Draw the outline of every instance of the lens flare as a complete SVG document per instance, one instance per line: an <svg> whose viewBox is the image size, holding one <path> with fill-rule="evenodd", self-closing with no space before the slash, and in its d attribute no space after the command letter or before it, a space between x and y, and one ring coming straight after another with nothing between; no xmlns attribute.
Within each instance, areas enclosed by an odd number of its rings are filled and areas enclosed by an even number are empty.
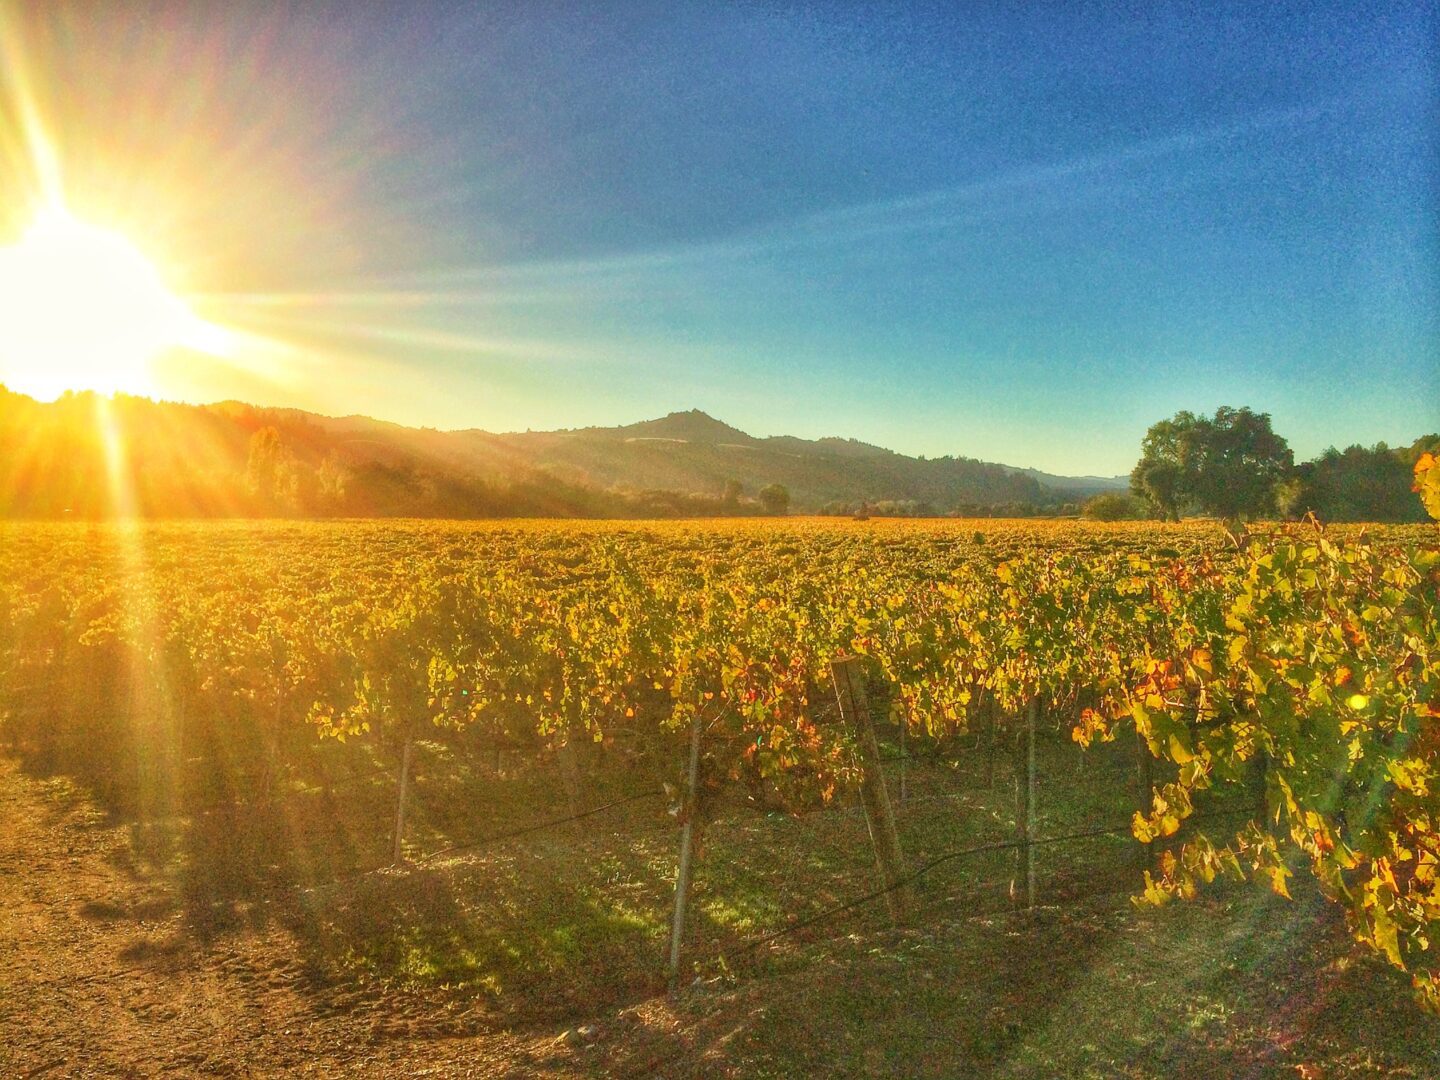
<svg viewBox="0 0 1440 1080"><path fill-rule="evenodd" d="M199 319L170 289L153 263L126 237L78 219L60 204L44 206L16 244L0 248L0 383L47 401L68 390L153 393L148 367L155 358L173 347L214 353L224 348L224 331Z"/></svg>

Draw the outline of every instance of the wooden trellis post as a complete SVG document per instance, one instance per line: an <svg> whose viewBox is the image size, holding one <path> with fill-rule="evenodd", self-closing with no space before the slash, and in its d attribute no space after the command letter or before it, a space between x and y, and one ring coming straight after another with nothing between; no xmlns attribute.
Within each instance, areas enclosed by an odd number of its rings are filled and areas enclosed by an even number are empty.
<svg viewBox="0 0 1440 1080"><path fill-rule="evenodd" d="M906 807L908 799L908 733L909 721L908 716L902 712L899 722L899 750L900 754L899 769L899 799L902 810Z"/></svg>
<svg viewBox="0 0 1440 1080"><path fill-rule="evenodd" d="M691 884L695 826L699 808L698 780L702 724L698 711L692 721L687 778L687 788L684 820L682 826L680 855L677 873L674 912L669 956L668 979L669 991L673 995L678 988L681 952L688 899Z"/></svg>
<svg viewBox="0 0 1440 1080"><path fill-rule="evenodd" d="M998 763L1001 756L1000 711L993 693L982 692L984 696L983 703L988 725L988 748L987 763L988 773L987 780L989 788L993 791L996 787L998 772Z"/></svg>
<svg viewBox="0 0 1440 1080"><path fill-rule="evenodd" d="M904 863L898 832L885 781L860 663L858 657L845 657L832 662L831 674L842 719L851 726L854 733L861 772L860 795L866 821L892 919L898 923L902 918L908 901L907 890L901 883L904 875Z"/></svg>
<svg viewBox="0 0 1440 1080"><path fill-rule="evenodd" d="M1036 731L1038 716L1038 697L1032 697L1027 705L1025 726L1017 743L1017 768L1015 772L1016 794L1016 825L1018 846L1017 877L1024 877L1024 901L1027 909L1035 905L1037 879L1033 844L1036 823ZM1017 883L1014 893L1018 899L1021 893Z"/></svg>
<svg viewBox="0 0 1440 1080"><path fill-rule="evenodd" d="M579 723L572 719L566 722L564 743L558 748L557 754L561 777L572 822L570 828L577 839L584 836L584 827L578 820L583 804L581 770L578 745L582 729Z"/></svg>
<svg viewBox="0 0 1440 1080"><path fill-rule="evenodd" d="M406 821L407 802L409 790L410 773L414 741L413 735L407 734L403 747L397 787L398 787L393 849L393 863L398 866L403 860L403 843Z"/></svg>

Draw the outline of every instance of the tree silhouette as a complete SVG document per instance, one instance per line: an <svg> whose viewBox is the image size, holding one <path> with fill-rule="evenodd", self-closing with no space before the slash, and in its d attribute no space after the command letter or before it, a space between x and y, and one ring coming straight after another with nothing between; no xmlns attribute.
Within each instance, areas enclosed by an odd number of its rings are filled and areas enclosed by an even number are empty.
<svg viewBox="0 0 1440 1080"><path fill-rule="evenodd" d="M788 489L781 484L771 484L762 489L757 495L763 509L768 513L774 515L783 515L788 512L790 497Z"/></svg>
<svg viewBox="0 0 1440 1080"><path fill-rule="evenodd" d="M1184 411L1151 426L1144 439L1141 458L1130 475L1133 490L1151 502L1163 518L1177 520L1183 510L1193 509L1227 518L1251 517L1274 511L1277 486L1290 475L1294 457L1286 441L1272 430L1269 414L1224 405L1211 418Z"/></svg>

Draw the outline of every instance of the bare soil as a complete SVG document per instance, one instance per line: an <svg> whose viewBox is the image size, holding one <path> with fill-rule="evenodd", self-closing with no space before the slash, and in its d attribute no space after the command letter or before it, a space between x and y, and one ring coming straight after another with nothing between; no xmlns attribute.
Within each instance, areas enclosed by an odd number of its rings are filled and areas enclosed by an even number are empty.
<svg viewBox="0 0 1440 1080"><path fill-rule="evenodd" d="M57 798L56 783L29 779L13 763L0 761L0 1001L0 1077L207 1075L214 1076L577 1076L569 1047L556 1043L556 1031L516 1034L493 1030L486 1018L330 983L299 958L305 952L291 934L277 924L207 937L198 933L175 898L132 872L128 830L112 825L84 799Z"/></svg>
<svg viewBox="0 0 1440 1080"><path fill-rule="evenodd" d="M861 918L816 926L756 953L740 971L698 957L703 975L674 1001L629 977L607 953L500 995L368 977L348 951L369 939L316 931L303 912L228 905L213 920L166 875L148 870L139 825L110 816L69 779L32 776L0 758L0 1078L197 1076L494 1077L985 1077L1269 1078L1273 1080L1440 1076L1440 1021L1417 1010L1403 975L1354 950L1333 907L1313 899L1288 903L1244 889L1157 911L1134 909L1123 894L1060 900L1029 914L977 907L975 891L933 887L905 930ZM770 825L753 814L744 827L760 830L745 849L768 852L766 866L802 876L809 824ZM457 865L447 886L481 896L494 864ZM403 899L435 885L422 873L381 881L379 895ZM729 849L708 855L701 876L717 887L740 855ZM323 912L363 901L374 880L350 897L328 900ZM737 896L759 879L751 868L729 885ZM713 929L693 947L701 954L720 943ZM575 978L573 994L556 993L554 979ZM389 899L374 910L414 913ZM650 947L634 966L654 967Z"/></svg>

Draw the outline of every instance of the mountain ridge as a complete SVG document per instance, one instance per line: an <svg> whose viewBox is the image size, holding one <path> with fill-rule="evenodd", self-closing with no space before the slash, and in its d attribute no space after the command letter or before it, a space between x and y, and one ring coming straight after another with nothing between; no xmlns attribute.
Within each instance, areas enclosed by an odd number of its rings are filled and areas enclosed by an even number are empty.
<svg viewBox="0 0 1440 1080"><path fill-rule="evenodd" d="M832 435L811 439L791 435L753 436L699 409L674 411L662 417L622 425L589 427L538 432L483 433L499 437L556 435L661 439L677 441L778 448L782 447L834 453L843 457L890 456L916 461L928 460L850 437ZM1085 489L1104 490L1128 488L1128 476L1063 476L1028 467L1015 466L952 455L946 455L987 465L997 465L1013 473L1034 477L1045 486L1065 490ZM461 429L480 433L484 429Z"/></svg>
<svg viewBox="0 0 1440 1080"><path fill-rule="evenodd" d="M105 501L95 478L106 473L91 426L101 401L111 425L121 433L140 513L214 516L283 511L354 516L660 516L757 512L759 490L776 484L787 489L795 511L840 513L866 508L899 513L1037 512L1123 485L1123 477L1096 483L955 456L921 459L845 437L753 436L696 408L617 426L519 432L418 428L356 414L338 417L292 408L270 408L234 401L190 405L119 395L70 394L46 404L0 388L0 449L10 462L12 496L0 511L11 516L101 512Z"/></svg>

